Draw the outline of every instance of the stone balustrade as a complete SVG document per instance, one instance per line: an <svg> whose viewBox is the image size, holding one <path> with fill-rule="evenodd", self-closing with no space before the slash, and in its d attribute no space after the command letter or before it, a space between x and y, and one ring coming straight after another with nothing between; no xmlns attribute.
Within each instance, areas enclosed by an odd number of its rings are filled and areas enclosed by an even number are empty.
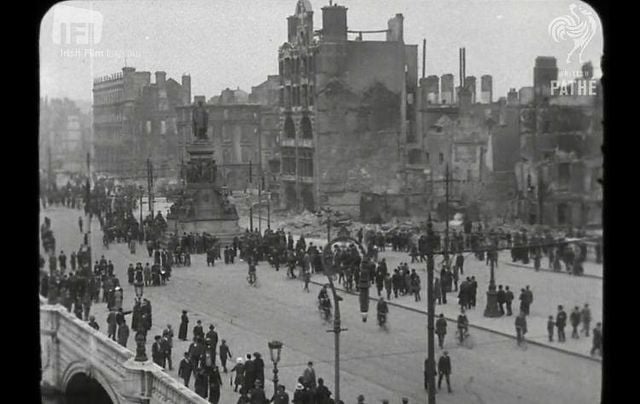
<svg viewBox="0 0 640 404"><path fill-rule="evenodd" d="M135 362L133 352L111 340L103 333L94 329L61 306L48 304L46 299L40 296L40 330L42 365L42 383L43 391L64 391L72 378L79 373L83 373L97 381L105 390L114 404L137 403L153 404L158 403L171 403L182 404L207 402L177 380L168 375L158 366L152 362Z"/></svg>

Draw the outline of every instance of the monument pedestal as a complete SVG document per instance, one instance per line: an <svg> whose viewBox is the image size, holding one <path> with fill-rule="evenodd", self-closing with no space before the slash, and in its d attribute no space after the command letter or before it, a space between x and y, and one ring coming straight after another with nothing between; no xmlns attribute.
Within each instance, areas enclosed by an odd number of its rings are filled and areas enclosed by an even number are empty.
<svg viewBox="0 0 640 404"><path fill-rule="evenodd" d="M213 159L214 153L213 145L205 140L197 140L186 146L189 157L186 173L186 184L181 198L171 207L171 211L167 218L168 229L179 235L192 232L207 233L226 243L230 242L233 238L242 234L242 230L238 225L238 216L235 206L229 202L221 187L216 183L217 169Z"/></svg>

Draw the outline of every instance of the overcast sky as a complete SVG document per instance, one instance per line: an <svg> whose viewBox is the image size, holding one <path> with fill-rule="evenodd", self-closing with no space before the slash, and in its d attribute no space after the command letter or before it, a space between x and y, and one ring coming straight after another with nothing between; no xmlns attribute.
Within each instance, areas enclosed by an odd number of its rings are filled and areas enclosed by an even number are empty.
<svg viewBox="0 0 640 404"><path fill-rule="evenodd" d="M192 82L192 95L204 95L208 98L227 88L239 87L249 92L251 87L263 82L268 74L277 74L277 49L287 38L286 17L294 13L297 0L114 0L110 1L72 1L56 4L42 19L40 36L41 96L91 100L93 78L120 71L125 64L141 71L164 71L179 82L182 73L190 73ZM531 86L535 56L556 56L560 71L580 71L577 51L569 65L565 60L574 43L572 39L556 42L549 33L549 25L556 18L570 14L569 5L574 4L592 9L579 1L547 0L343 0L336 3L348 7L348 29L353 30L387 29L387 20L397 13L404 14L405 43L420 45L418 75L422 68L422 39L427 38L427 75L453 73L458 83L458 47L466 47L467 76L493 75L494 99L506 94L510 87ZM54 27L62 27L73 18L81 22L94 18L94 44L83 44L84 36L61 37ZM594 64L596 78L601 75L599 67L603 49L602 26L599 18L594 14L597 23L595 34L584 50L583 59ZM314 12L314 29L321 29L322 21L321 8L330 1L311 0ZM95 11L92 18L74 11L72 18L61 8L72 7ZM377 40L384 40L384 33L368 37ZM103 53L86 54L91 50Z"/></svg>

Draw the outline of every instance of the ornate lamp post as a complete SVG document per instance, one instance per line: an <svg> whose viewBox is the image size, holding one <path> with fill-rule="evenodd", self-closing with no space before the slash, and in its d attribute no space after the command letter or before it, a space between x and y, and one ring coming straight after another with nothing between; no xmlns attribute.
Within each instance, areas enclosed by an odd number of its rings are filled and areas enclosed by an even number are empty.
<svg viewBox="0 0 640 404"><path fill-rule="evenodd" d="M144 284L140 282L136 282L134 285L134 289L137 300L134 306L132 315L136 318L136 333L135 337L136 347L136 355L134 360L138 362L144 362L148 360L146 353L146 330L142 320L140 303L143 293Z"/></svg>
<svg viewBox="0 0 640 404"><path fill-rule="evenodd" d="M278 372L277 365L280 360L281 351L283 344L279 341L275 340L268 343L268 347L270 351L270 355L273 366L273 373L274 393L277 392L278 382Z"/></svg>
<svg viewBox="0 0 640 404"><path fill-rule="evenodd" d="M484 313L484 317L500 317L501 315L498 307L497 300L497 295L495 282L494 269L494 265L493 254L496 252L495 247L492 242L491 247L487 250L487 254L491 254L490 260L490 281L489 286L487 292L487 301Z"/></svg>

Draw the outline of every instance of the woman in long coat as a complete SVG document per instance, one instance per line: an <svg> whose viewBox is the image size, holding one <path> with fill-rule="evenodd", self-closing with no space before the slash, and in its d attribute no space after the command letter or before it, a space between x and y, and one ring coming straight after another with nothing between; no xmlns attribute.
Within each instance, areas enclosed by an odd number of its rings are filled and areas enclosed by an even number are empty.
<svg viewBox="0 0 640 404"><path fill-rule="evenodd" d="M183 310L181 318L181 323L179 327L179 329L178 338L183 341L187 340L188 326L189 320L187 315L187 311Z"/></svg>

